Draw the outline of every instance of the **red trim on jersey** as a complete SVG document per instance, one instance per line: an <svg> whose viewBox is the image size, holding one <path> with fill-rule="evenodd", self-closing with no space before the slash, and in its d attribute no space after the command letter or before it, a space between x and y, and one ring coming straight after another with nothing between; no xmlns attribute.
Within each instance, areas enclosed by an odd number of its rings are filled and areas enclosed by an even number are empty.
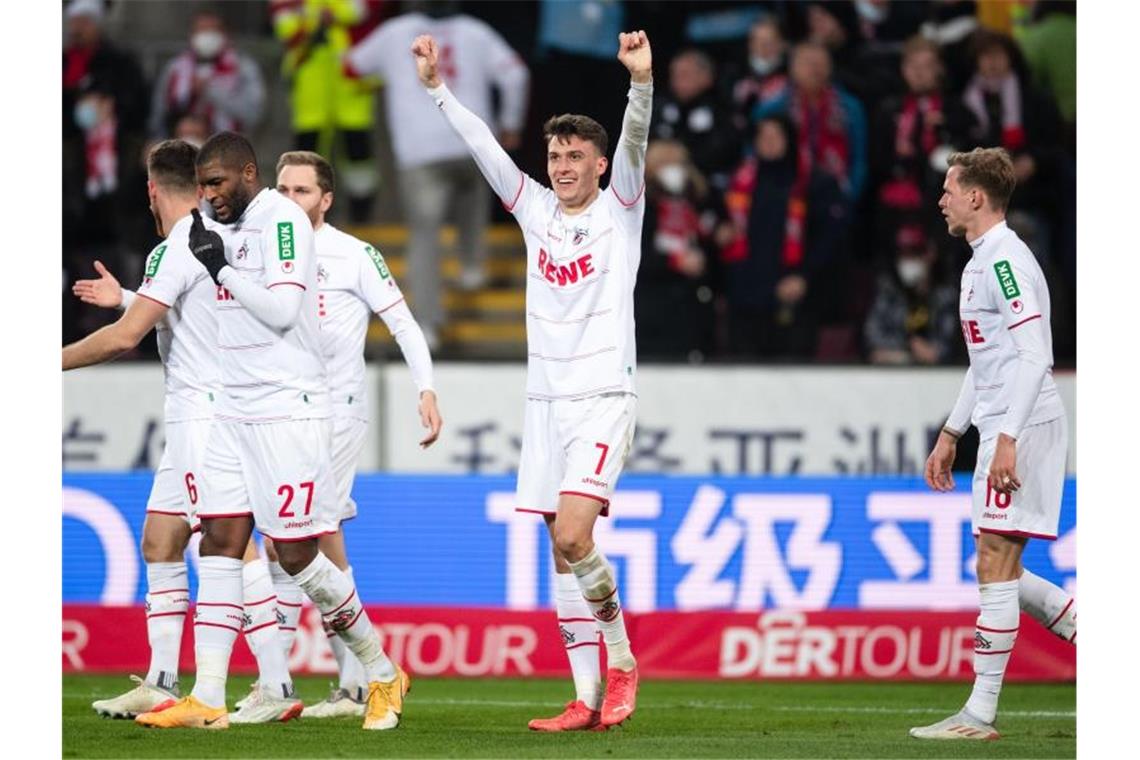
<svg viewBox="0 0 1140 760"><path fill-rule="evenodd" d="M1041 318L1042 314L1036 314L1020 321L1014 324L1009 326L1007 329L1011 330L1033 320Z"/></svg>
<svg viewBox="0 0 1140 760"><path fill-rule="evenodd" d="M1051 630L1055 624L1061 620L1070 608L1072 605L1074 600L1071 597L1070 599L1064 608L1061 612L1047 627L1047 629Z"/></svg>
<svg viewBox="0 0 1140 760"><path fill-rule="evenodd" d="M275 595L271 595L271 596L261 600L254 602L249 602L243 604L246 607L258 606L266 602L277 599Z"/></svg>
<svg viewBox="0 0 1140 760"><path fill-rule="evenodd" d="M588 646L600 647L600 642L582 642L568 646L564 647L567 651L581 647Z"/></svg>
<svg viewBox="0 0 1140 760"><path fill-rule="evenodd" d="M556 514L556 510L542 511L543 510L520 508L522 507L516 507L515 511L519 512L543 515L552 515Z"/></svg>
<svg viewBox="0 0 1140 760"><path fill-rule="evenodd" d="M191 534L196 533L201 531L201 524L196 524L198 525L194 525L191 529Z"/></svg>
<svg viewBox="0 0 1140 760"><path fill-rule="evenodd" d="M980 625L976 625L976 628L979 630L985 631L993 633L1014 633L1020 630L1016 627L1012 629L996 629L990 628Z"/></svg>
<svg viewBox="0 0 1140 760"><path fill-rule="evenodd" d="M1012 652L1014 648L1008 648L1010 649L1002 650L984 651L975 649L974 652L975 654L986 655L996 655L1008 653Z"/></svg>
<svg viewBox="0 0 1140 760"><path fill-rule="evenodd" d="M259 530L262 534L264 536L275 542L290 543L312 540L324 535L335 535L336 531L323 531L318 533L300 537L280 538L269 535L269 534Z"/></svg>
<svg viewBox="0 0 1140 760"><path fill-rule="evenodd" d="M609 506L609 500L595 495L581 492L571 491L560 491L558 496L566 495L584 497L599 502L604 506Z"/></svg>
<svg viewBox="0 0 1140 760"><path fill-rule="evenodd" d="M253 512L244 512L240 513L205 514L198 515L201 520L209 519L222 518L252 517Z"/></svg>
<svg viewBox="0 0 1140 760"><path fill-rule="evenodd" d="M188 614L186 610L182 611L158 613L146 615L147 619L166 616L184 616Z"/></svg>
<svg viewBox="0 0 1140 760"><path fill-rule="evenodd" d="M147 509L146 512L148 514L156 514L174 516L183 518L187 516L185 512L175 512L159 510L155 510Z"/></svg>
<svg viewBox="0 0 1140 760"><path fill-rule="evenodd" d="M243 607L239 605L235 605L228 603L220 603L198 602L196 606L203 607L228 607L239 610L243 610Z"/></svg>
<svg viewBox="0 0 1140 760"><path fill-rule="evenodd" d="M609 189L612 190L614 195L617 199L625 208L629 208L636 204L643 195L645 188L644 180L638 192L635 196L633 200L627 203L625 200L623 200L612 183L609 185Z"/></svg>
<svg viewBox="0 0 1140 760"><path fill-rule="evenodd" d="M267 627L271 625L277 625L277 621L275 619L264 623L255 627L246 629L244 632L247 636L257 631Z"/></svg>
<svg viewBox="0 0 1140 760"><path fill-rule="evenodd" d="M163 302L158 299L136 291L136 296L144 298L158 304L166 308L170 308L170 305Z"/></svg>
<svg viewBox="0 0 1140 760"><path fill-rule="evenodd" d="M1057 536L1053 535L1040 534L1016 530L1001 530L984 527L980 527L979 530L981 532L999 535L1032 538L1036 538L1048 540L1056 540Z"/></svg>
<svg viewBox="0 0 1140 760"><path fill-rule="evenodd" d="M283 281L279 282L273 283L268 286L270 289L279 285L292 285L300 288L303 290L307 289L304 284L290 281Z"/></svg>
<svg viewBox="0 0 1140 760"><path fill-rule="evenodd" d="M575 617L571 618L558 618L558 622L596 622L594 618L588 618Z"/></svg>
<svg viewBox="0 0 1140 760"><path fill-rule="evenodd" d="M608 594L601 598L597 599L592 599L583 595L583 597L587 602L596 603L601 603L605 601L611 597L616 593L617 589L615 586L615 589Z"/></svg>
<svg viewBox="0 0 1140 760"><path fill-rule="evenodd" d="M207 626L223 628L229 630L233 631L238 634L242 633L240 630L232 626L208 622L199 621L195 621L194 624L196 626Z"/></svg>
<svg viewBox="0 0 1140 760"><path fill-rule="evenodd" d="M296 608L300 608L304 605L300 603L295 604L278 599L277 604L281 606L293 607Z"/></svg>
<svg viewBox="0 0 1140 760"><path fill-rule="evenodd" d="M525 174L520 170L520 185L513 200L509 205L500 199L501 202L506 210L512 213L520 197L525 185Z"/></svg>
<svg viewBox="0 0 1140 760"><path fill-rule="evenodd" d="M183 592L188 592L189 590L187 587L182 589L173 589L169 590L148 592L148 595L159 595L172 593Z"/></svg>
<svg viewBox="0 0 1140 760"><path fill-rule="evenodd" d="M390 309L396 306L405 301L405 297L402 297L395 302L385 307L379 311L375 312L378 316Z"/></svg>

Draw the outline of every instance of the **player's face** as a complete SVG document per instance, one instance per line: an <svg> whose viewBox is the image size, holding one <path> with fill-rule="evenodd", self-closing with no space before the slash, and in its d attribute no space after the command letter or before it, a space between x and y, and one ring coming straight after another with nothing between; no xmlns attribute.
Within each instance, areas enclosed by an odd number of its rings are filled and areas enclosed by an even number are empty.
<svg viewBox="0 0 1140 760"><path fill-rule="evenodd" d="M598 189L601 175L605 172L607 161L605 157L600 155L595 144L576 135L561 140L558 136L551 137L548 146L548 175L553 189L560 202L571 208L582 207Z"/></svg>
<svg viewBox="0 0 1140 760"><path fill-rule="evenodd" d="M252 163L240 168L222 166L220 161L214 160L197 167L197 179L202 196L213 208L217 221L226 224L231 224L240 218L252 199L252 193L249 188L249 179L256 176L256 169Z"/></svg>
<svg viewBox="0 0 1140 760"><path fill-rule="evenodd" d="M317 181L316 169L311 166L292 165L283 167L277 178L277 191L297 203L307 215L315 228L322 223L325 214L331 205L333 194L322 192Z"/></svg>
<svg viewBox="0 0 1140 760"><path fill-rule="evenodd" d="M949 233L955 237L965 236L968 223L974 215L979 198L977 189L966 189L961 186L958 180L958 176L961 170L959 166L952 166L947 173L943 186L943 193L939 201L939 207L946 221Z"/></svg>

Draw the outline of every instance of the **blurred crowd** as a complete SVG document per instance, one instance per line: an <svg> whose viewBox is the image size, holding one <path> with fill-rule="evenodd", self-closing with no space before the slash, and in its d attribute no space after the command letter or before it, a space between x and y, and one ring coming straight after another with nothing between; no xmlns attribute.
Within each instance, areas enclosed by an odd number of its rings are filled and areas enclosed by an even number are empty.
<svg viewBox="0 0 1140 760"><path fill-rule="evenodd" d="M69 294L71 279L89 276L96 258L133 284L156 237L147 207L142 156L152 141L172 136L200 142L215 130L257 130L275 98L289 101L291 146L336 157L338 211L345 222L374 222L380 140L388 141L401 217L409 232L407 291L432 343L445 323L438 233L444 222L455 222L462 262L456 287L473 291L486 284L485 231L493 219L505 220L462 145L419 89L408 47L415 34L429 30L440 41L444 77L463 102L491 124L521 167L539 179L546 177L540 123L555 112L584 112L599 119L616 140L627 84L614 60L618 30L645 28L653 45L656 85L649 151L642 258L635 302L641 360L847 362L934 365L964 361L957 314L958 278L969 248L948 235L937 207L947 154L977 146L1003 146L1011 153L1019 181L1007 219L1038 257L1051 287L1056 362L1064 367L1075 361L1076 133L1076 3L1038 0L701 3L601 0L520 3L388 2L381 0L272 0L260 3L262 23L233 35L218 5L197 5L182 44L148 83L128 39L111 39L104 0L71 0L64 8L64 338L75 338L108 317L83 311ZM260 35L277 40L273 72L234 41ZM382 93L386 124L375 123L377 93Z"/></svg>

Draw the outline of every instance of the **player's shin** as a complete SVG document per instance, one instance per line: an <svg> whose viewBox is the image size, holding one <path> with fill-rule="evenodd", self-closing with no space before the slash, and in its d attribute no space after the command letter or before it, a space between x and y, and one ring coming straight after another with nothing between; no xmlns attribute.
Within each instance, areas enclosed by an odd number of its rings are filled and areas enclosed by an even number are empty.
<svg viewBox="0 0 1140 760"><path fill-rule="evenodd" d="M171 691L177 690L179 656L184 623L189 604L189 588L186 562L148 562L147 567L148 592L146 596L147 630L151 654L150 665L146 678L147 682Z"/></svg>
<svg viewBox="0 0 1140 760"><path fill-rule="evenodd" d="M286 656L280 645L276 599L269 571L265 561L259 558L245 564L242 569L245 622L244 632L247 644L257 660L261 688L271 691L277 698L292 698L293 686L288 670Z"/></svg>
<svg viewBox="0 0 1140 760"><path fill-rule="evenodd" d="M292 650L302 609L304 593L293 578L276 562L272 561L267 563L277 601L277 610L279 615L278 636L287 661Z"/></svg>
<svg viewBox="0 0 1140 760"><path fill-rule="evenodd" d="M294 577L296 581L322 613L322 621L342 639L349 650L359 659L365 670L369 681L392 682L396 677L396 670L382 648L380 640L365 611L350 577L340 570L324 555L318 552L314 560Z"/></svg>
<svg viewBox="0 0 1140 760"><path fill-rule="evenodd" d="M575 685L577 699L593 710L599 710L602 701L600 661L600 634L598 626L580 588L576 577L572 573L556 574L556 609L560 633L568 656Z"/></svg>
<svg viewBox="0 0 1140 760"><path fill-rule="evenodd" d="M194 624L197 673L192 695L206 705L217 708L225 706L225 688L230 657L234 643L243 623L242 590L242 563L240 559L221 556L204 556L199 561L199 585Z"/></svg>
<svg viewBox="0 0 1140 760"><path fill-rule="evenodd" d="M612 568L595 546L587 556L577 562L569 563L593 617L601 631L607 648L608 667L629 671L637 665L631 652L614 575Z"/></svg>
<svg viewBox="0 0 1140 760"><path fill-rule="evenodd" d="M975 680L972 692L966 704L966 710L981 721L990 724L994 722L1004 673L1016 640L1020 614L1018 599L1018 580L981 584L980 589L980 611L976 628L974 662Z"/></svg>
<svg viewBox="0 0 1140 760"><path fill-rule="evenodd" d="M1024 569L1019 581L1018 594L1021 609L1042 624L1051 632L1063 639L1075 643L1076 635L1076 612L1074 600L1065 590Z"/></svg>

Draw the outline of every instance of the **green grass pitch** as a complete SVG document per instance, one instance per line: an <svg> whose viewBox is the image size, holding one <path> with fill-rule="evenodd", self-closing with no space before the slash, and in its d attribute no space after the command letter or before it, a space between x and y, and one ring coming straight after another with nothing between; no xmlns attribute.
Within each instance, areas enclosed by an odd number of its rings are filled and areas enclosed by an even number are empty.
<svg viewBox="0 0 1140 760"><path fill-rule="evenodd" d="M997 742L921 742L908 737L907 728L945 718L966 699L968 684L757 683L648 681L641 684L636 714L627 724L605 733L536 734L525 729L529 718L557 713L572 691L568 680L503 680L416 679L406 702L402 726L391 732L364 732L356 719L300 720L285 724L234 726L223 732L145 729L129 721L98 718L89 702L123 692L132 685L124 676L73 676L63 678L63 758L170 758L429 757L563 757L968 758L1071 758L1076 756L1075 684L1007 685L1003 690L998 727L1004 737ZM298 693L307 703L327 696L328 679L310 677L297 680ZM251 679L233 677L228 687L229 706L247 692Z"/></svg>

